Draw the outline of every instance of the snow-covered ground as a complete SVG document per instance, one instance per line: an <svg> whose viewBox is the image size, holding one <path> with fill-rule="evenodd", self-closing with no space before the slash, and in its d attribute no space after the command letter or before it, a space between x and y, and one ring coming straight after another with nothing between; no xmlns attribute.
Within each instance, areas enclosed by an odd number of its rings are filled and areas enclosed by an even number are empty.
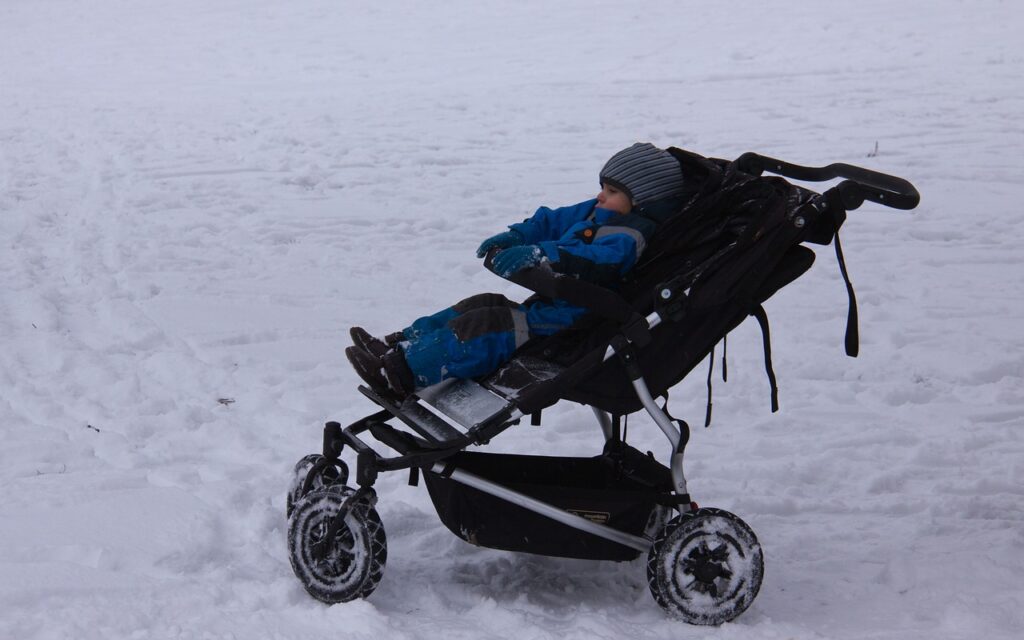
<svg viewBox="0 0 1024 640"><path fill-rule="evenodd" d="M1024 135L1024 10L1018 2L947 0L775 3L469 1L187 0L41 0L0 3L0 630L1 638L820 638L1019 638L1024 628ZM380 588L366 601L328 607L309 598L291 572L285 548L284 496L291 465L318 447L324 420L353 421L371 411L341 353L353 323L380 333L479 290L524 294L483 270L472 253L479 241L542 205L569 204L593 195L606 156L638 139L728 158L751 149L804 164L857 163L906 177L921 189L922 205L910 214L869 205L853 213L842 237L861 312L862 356L852 361L841 353L847 298L829 247L809 274L769 302L783 411L771 415L756 323L743 324L729 339L730 383L715 385L715 425L695 431L688 454L690 487L698 502L735 511L754 527L767 554L765 586L747 614L720 628L693 628L667 619L647 592L643 564L572 561L480 549L461 542L440 525L423 488L408 487L404 473L381 477L379 509L390 540L389 562ZM492 450L592 456L601 445L590 411L565 404L545 413L545 426L509 429ZM702 422L705 380L698 373L673 393L675 414ZM629 430L636 447L667 453L651 421L635 417Z"/></svg>

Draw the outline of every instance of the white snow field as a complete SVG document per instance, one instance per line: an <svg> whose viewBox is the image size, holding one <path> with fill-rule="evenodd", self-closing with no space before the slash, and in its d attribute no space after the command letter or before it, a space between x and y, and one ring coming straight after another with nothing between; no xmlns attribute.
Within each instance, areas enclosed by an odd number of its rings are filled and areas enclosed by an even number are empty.
<svg viewBox="0 0 1024 640"><path fill-rule="evenodd" d="M1024 638L1024 224L1024 5L1011 1L703 2L219 0L5 0L0 12L0 638L532 638L857 638ZM758 328L751 319L729 336L729 383L716 383L714 425L704 430L705 367L674 390L672 411L696 425L687 455L690 490L699 503L735 511L752 526L764 547L767 574L759 596L745 615L719 628L691 627L666 617L647 591L644 563L574 561L474 548L442 527L423 488L406 486L407 473L383 474L377 485L390 556L381 585L367 600L327 607L308 596L290 569L286 550L285 491L294 461L319 449L324 421L351 422L373 412L342 354L353 323L382 334L472 293L495 290L522 299L526 292L487 273L473 255L478 242L543 205L564 205L593 196L603 160L638 139L730 159L749 149L805 165L849 162L906 177L919 188L923 201L912 214L869 204L851 214L841 237L860 305L861 356L843 355L847 299L831 247L817 248L818 264L768 303L782 410L771 414ZM543 427L518 426L497 437L488 450L586 457L600 452L602 438L589 409L564 403L545 412ZM630 442L667 460L668 445L651 420L638 414L630 423Z"/></svg>

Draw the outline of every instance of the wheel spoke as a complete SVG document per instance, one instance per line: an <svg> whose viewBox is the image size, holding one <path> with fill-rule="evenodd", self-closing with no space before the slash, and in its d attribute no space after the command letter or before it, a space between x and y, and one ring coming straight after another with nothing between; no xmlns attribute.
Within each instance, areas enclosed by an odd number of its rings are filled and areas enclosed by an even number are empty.
<svg viewBox="0 0 1024 640"><path fill-rule="evenodd" d="M350 555L339 554L324 563L329 570L335 575L342 575L347 572L352 563Z"/></svg>
<svg viewBox="0 0 1024 640"><path fill-rule="evenodd" d="M346 528L343 535L341 531L337 537L336 535L334 548L351 555L355 547L355 540L350 531Z"/></svg>

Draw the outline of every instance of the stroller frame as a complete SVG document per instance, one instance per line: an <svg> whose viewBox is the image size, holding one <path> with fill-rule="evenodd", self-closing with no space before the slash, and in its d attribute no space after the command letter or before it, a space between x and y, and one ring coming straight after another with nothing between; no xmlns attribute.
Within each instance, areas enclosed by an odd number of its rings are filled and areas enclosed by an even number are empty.
<svg viewBox="0 0 1024 640"><path fill-rule="evenodd" d="M618 323L619 332L611 338L603 354L590 360L591 368L617 357L639 403L671 444L667 468L651 461L670 481L658 483L649 520L642 531L620 529L459 467L455 460L469 445L483 445L530 414L538 425L541 410L563 398L554 389L564 378L575 382L571 372L528 356L518 356L484 380L448 380L404 398L363 386L357 388L382 409L343 428L337 421L325 423L322 454L307 456L297 464L288 503L289 543L293 567L311 595L327 602L341 602L368 595L379 581L386 553L383 529L373 508L376 502L375 483L380 473L409 469L411 484L417 484L421 470L430 478L442 478L516 506L577 531L610 542L617 551L610 554L578 555L537 551L549 555L619 559L648 552L648 578L654 598L673 615L696 624L719 624L741 614L757 594L763 569L760 546L749 527L734 515L715 509L699 509L688 492L683 456L690 437L689 426L657 405L639 361L637 351L650 342L650 330L684 315L689 299L689 281L675 278L656 286L653 311L642 317L615 292L536 268L516 273L511 280L540 294L569 300ZM845 178L843 182L805 203L808 213L830 219L833 226L820 244L828 244L849 211L867 199L896 209L914 209L920 197L906 180L841 163L810 169L748 152L731 164L738 170L756 177L766 170L790 178L816 181ZM625 413L611 412L590 404L608 446L621 445L620 420ZM349 470L341 456L347 446L356 453L355 490L348 488ZM811 266L809 261L774 286L769 296ZM386 456L366 441L367 434L398 453ZM354 574L352 556L368 553L369 560ZM688 585L681 585L676 562L685 563ZM774 387L765 319L766 364ZM851 295L851 319L854 301L837 240L837 253ZM805 226L804 215L788 220L796 230ZM447 522L452 531L471 542L476 541ZM532 551L529 547L516 548L480 542L484 546ZM738 584L733 564L744 564ZM667 509L679 512L666 526ZM852 351L848 332L847 353L856 354L855 336ZM397 418L402 429L387 423ZM341 575L344 589L335 588ZM492 254L484 262L490 269ZM709 597L716 607L705 606Z"/></svg>
<svg viewBox="0 0 1024 640"><path fill-rule="evenodd" d="M429 389L422 396L413 395L397 406L392 400L365 386L358 387L364 395L383 407L384 411L367 416L342 430L336 421L325 424L324 460L337 465L345 444L357 452L356 481L362 489L372 487L380 471L424 468L455 481L522 507L573 528L646 553L653 543L653 538L633 535L564 510L469 472L448 466L443 459L471 444L484 444L503 430L519 423L524 415L508 400L491 414L450 416L444 412L444 406L431 401L458 385L460 393L496 400L501 396L471 380L441 382L440 389ZM644 408L663 432L673 447L670 462L672 489L681 510L696 509L688 493L682 458L690 435L686 422L674 421L654 400L638 369L633 385ZM381 419L389 416L398 418L422 437L435 438L445 434L451 439L437 442L440 448L426 449L411 446L408 433L396 430ZM591 406L606 441L618 440L618 429L611 414ZM367 431L401 453L398 457L383 457L359 436ZM661 323L661 317L653 312L646 320L651 329ZM614 346L609 346L605 359L610 359L619 353ZM632 362L629 355L622 355L624 361ZM461 426L466 433L455 436ZM627 354L633 347L629 345L625 347Z"/></svg>

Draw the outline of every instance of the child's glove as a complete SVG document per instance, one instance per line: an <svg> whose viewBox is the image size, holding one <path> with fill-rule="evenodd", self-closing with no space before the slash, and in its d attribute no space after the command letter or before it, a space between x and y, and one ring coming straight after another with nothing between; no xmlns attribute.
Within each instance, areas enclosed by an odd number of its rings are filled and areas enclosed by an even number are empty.
<svg viewBox="0 0 1024 640"><path fill-rule="evenodd" d="M539 264L545 255L537 245L522 245L507 248L499 252L493 259L492 266L495 273L501 277L506 278L519 271Z"/></svg>
<svg viewBox="0 0 1024 640"><path fill-rule="evenodd" d="M477 258L483 258L492 248L503 249L523 244L524 238L520 232L514 230L510 230L505 232L497 234L483 241L477 250L476 254Z"/></svg>

